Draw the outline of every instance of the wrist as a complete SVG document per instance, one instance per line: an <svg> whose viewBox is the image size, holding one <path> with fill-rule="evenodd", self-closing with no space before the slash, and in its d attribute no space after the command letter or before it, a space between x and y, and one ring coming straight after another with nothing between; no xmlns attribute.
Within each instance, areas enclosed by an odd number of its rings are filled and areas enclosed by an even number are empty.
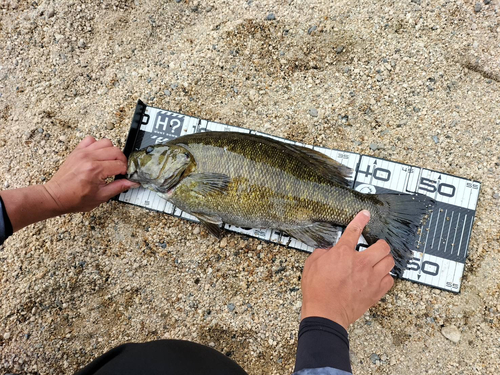
<svg viewBox="0 0 500 375"><path fill-rule="evenodd" d="M347 315L344 313L335 309L320 307L310 306L303 304L301 314L301 320L311 317L318 317L328 319L340 325L347 331L348 331L350 324Z"/></svg>
<svg viewBox="0 0 500 375"><path fill-rule="evenodd" d="M40 202L43 202L43 206L46 211L47 209L47 217L53 217L61 215L67 213L67 212L61 204L55 191L50 184L50 180L49 182L43 185L38 185L34 186L37 190L39 196Z"/></svg>

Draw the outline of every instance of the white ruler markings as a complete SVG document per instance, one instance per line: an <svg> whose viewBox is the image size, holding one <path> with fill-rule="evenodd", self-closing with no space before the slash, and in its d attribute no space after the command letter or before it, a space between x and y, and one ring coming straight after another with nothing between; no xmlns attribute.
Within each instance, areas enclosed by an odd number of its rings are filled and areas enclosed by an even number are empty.
<svg viewBox="0 0 500 375"><path fill-rule="evenodd" d="M153 134L151 138L160 143L172 138L162 138L162 133L173 129L182 122L182 135L204 130L215 131L230 131L257 134L288 143L299 145L317 150L352 169L351 182L357 175L356 182L403 193L416 192L430 196L438 201L459 207L475 210L479 194L480 183L426 169L353 153L313 146L242 128L204 120L151 107L147 107L143 121L148 123L141 125L141 130ZM403 277L415 281L448 290L458 291L464 267L462 263L456 262L430 254L415 251L415 259L418 259L419 268L410 268L404 272ZM456 255L460 255L460 248L465 236L469 244L473 218L465 231L468 216L463 214L463 225L460 231L460 211L458 215L454 232L450 232L455 212L451 210L451 218L447 208L444 212L437 212L434 224L431 213L427 229L434 228L434 235L429 243L429 232L427 232L423 251L435 249L439 250L444 244L444 252L458 250ZM194 221L198 221L195 217L183 212L153 192L140 188L121 194L119 199L123 201L182 217ZM311 253L314 249L275 230L267 229L244 229L227 225L226 229L282 244ZM443 237L446 223L449 225L446 241ZM442 221L440 233L438 238L440 216ZM448 246L450 235L453 235L453 242ZM341 234L341 228L339 227L337 241ZM366 243L361 236L360 242ZM355 172L359 162L359 170ZM420 273L420 280L416 279Z"/></svg>

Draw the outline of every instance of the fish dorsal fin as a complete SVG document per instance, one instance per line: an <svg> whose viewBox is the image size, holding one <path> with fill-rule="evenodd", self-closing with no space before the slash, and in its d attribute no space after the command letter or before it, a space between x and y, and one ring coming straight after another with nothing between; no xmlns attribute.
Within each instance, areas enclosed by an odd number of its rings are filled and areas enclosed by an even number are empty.
<svg viewBox="0 0 500 375"><path fill-rule="evenodd" d="M343 186L350 187L351 183L347 180L352 174L352 169L334 160L321 152L302 146L289 144L287 146L297 151L305 156L304 162L308 163L314 167L320 174L332 181Z"/></svg>
<svg viewBox="0 0 500 375"><path fill-rule="evenodd" d="M189 183L192 184L192 191L196 193L204 196L208 195L212 193L225 193L230 181L230 177L224 174L218 173L193 173L185 179L189 179Z"/></svg>
<svg viewBox="0 0 500 375"><path fill-rule="evenodd" d="M325 222L317 222L307 226L286 231L291 236L304 243L315 248L326 248L330 247L334 245L338 237L339 231L338 227L331 223Z"/></svg>
<svg viewBox="0 0 500 375"><path fill-rule="evenodd" d="M222 236L223 229L219 226L223 223L221 218L215 215L211 215L203 213L199 213L195 212L196 213L190 213L194 216L204 225L211 234L218 238Z"/></svg>

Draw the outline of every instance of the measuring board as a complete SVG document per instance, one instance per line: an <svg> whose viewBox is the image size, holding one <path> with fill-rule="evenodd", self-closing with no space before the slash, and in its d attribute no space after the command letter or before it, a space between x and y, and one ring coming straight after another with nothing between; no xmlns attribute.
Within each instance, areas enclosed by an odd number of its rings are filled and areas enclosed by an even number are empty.
<svg viewBox="0 0 500 375"><path fill-rule="evenodd" d="M307 145L247 129L209 121L149 106L139 101L136 108L124 152L127 157L132 151L173 139L183 135L208 131L223 131L240 132L260 135L276 139L280 141L312 148L351 168L354 172L349 179L352 188L366 194L395 193L404 193L411 194L417 192L431 197L436 201L436 205L425 224L421 229L419 237L414 246L413 256L401 278L453 292L459 292L481 184L478 182L427 169L360 154ZM197 218L178 209L152 191L142 188L137 188L121 194L118 200L197 222ZM308 252L313 252L313 248L279 231L271 229L245 229L225 224L225 229ZM361 236L357 250L362 250L368 246ZM337 241L344 228L338 227Z"/></svg>

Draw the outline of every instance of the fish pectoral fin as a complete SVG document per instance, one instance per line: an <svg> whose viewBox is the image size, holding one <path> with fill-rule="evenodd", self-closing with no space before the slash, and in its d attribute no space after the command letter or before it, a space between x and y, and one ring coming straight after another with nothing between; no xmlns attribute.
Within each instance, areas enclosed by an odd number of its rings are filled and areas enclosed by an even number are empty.
<svg viewBox="0 0 500 375"><path fill-rule="evenodd" d="M352 169L332 159L326 155L316 150L297 145L288 145L288 147L293 148L306 155L307 155L308 159L304 161L309 164L327 178L339 185L349 187L350 183L347 179L352 175L353 171Z"/></svg>
<svg viewBox="0 0 500 375"><path fill-rule="evenodd" d="M211 234L218 238L222 236L223 229L221 228L221 224L224 224L223 223L220 217L213 215L212 216L207 214L201 213L192 213L193 216L197 217L200 221L207 229Z"/></svg>
<svg viewBox="0 0 500 375"><path fill-rule="evenodd" d="M230 182L230 177L224 174L218 173L195 173L188 177L193 184L192 191L196 193L204 196L213 193L224 193L227 189Z"/></svg>
<svg viewBox="0 0 500 375"><path fill-rule="evenodd" d="M293 229L294 230L288 230L286 231L289 235L306 244L312 247L319 248L327 248L333 246L337 239L339 234L339 227L331 223L325 222L316 222L311 225Z"/></svg>

